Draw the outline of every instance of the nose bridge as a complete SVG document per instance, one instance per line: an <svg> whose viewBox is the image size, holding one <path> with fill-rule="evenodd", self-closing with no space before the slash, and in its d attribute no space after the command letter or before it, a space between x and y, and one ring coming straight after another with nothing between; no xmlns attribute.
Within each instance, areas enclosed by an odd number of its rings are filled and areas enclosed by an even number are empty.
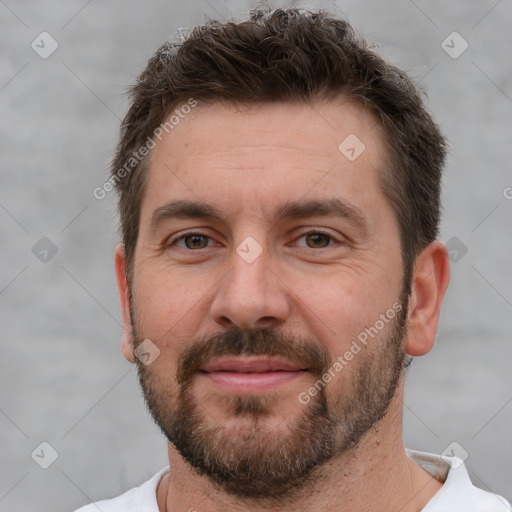
<svg viewBox="0 0 512 512"><path fill-rule="evenodd" d="M272 272L269 267L270 261L270 255L268 246L265 240L259 237L261 243L251 236L246 236L238 245L233 256L233 262L234 270L242 280L247 280L252 285L256 287L254 291L265 293L267 288L268 280Z"/></svg>
<svg viewBox="0 0 512 512"><path fill-rule="evenodd" d="M248 236L237 245L230 258L230 270L220 283L219 288L212 304L212 315L215 320L225 326L235 324L242 328L251 328L269 326L273 323L283 322L287 314L287 302L284 292L270 267L270 254L263 241L259 243L254 237Z"/></svg>

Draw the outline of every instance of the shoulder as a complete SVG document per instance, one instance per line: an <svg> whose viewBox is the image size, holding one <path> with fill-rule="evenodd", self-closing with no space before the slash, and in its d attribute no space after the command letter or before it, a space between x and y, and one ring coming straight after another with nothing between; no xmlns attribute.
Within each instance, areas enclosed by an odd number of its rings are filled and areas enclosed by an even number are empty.
<svg viewBox="0 0 512 512"><path fill-rule="evenodd" d="M421 512L450 512L454 511L475 512L508 512L512 510L509 502L502 497L476 487L471 481L463 461L457 457L450 457L409 450L406 450L408 455L419 464L428 472L437 479L443 482L443 486Z"/></svg>
<svg viewBox="0 0 512 512"><path fill-rule="evenodd" d="M127 491L121 495L111 499L103 500L86 505L74 511L76 512L98 512L99 509L102 512L159 512L156 496L156 490L161 477L170 469L167 467L161 470L147 481L140 485Z"/></svg>

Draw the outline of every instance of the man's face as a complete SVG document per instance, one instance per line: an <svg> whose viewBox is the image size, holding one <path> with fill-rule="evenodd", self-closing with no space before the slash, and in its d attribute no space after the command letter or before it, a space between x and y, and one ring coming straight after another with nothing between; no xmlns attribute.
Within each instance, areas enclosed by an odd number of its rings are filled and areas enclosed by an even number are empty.
<svg viewBox="0 0 512 512"><path fill-rule="evenodd" d="M398 224L377 183L384 152L375 118L350 103L340 102L314 106L282 104L260 106L244 112L217 105L195 109L152 150L142 210L131 291L135 346L148 338L161 353L149 366L139 363L139 376L152 414L168 438L191 465L230 492L242 496L283 495L313 476L315 468L351 448L384 416L399 381L404 358L403 343L407 315L402 286L402 265Z"/></svg>

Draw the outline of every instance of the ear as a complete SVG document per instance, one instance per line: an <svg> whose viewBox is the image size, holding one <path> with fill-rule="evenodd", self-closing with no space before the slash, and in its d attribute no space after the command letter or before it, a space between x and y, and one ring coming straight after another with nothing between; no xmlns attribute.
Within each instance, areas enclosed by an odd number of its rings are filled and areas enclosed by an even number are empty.
<svg viewBox="0 0 512 512"><path fill-rule="evenodd" d="M123 243L116 246L115 255L115 268L122 313L122 338L121 345L124 356L130 362L135 363L134 349L133 344L133 337L130 313L130 299L129 288L126 273L126 257Z"/></svg>
<svg viewBox="0 0 512 512"><path fill-rule="evenodd" d="M405 346L406 353L411 356L420 356L429 352L434 346L442 301L450 280L450 263L446 247L441 241L433 241L419 255L414 266L412 281L412 288L409 303L407 340Z"/></svg>

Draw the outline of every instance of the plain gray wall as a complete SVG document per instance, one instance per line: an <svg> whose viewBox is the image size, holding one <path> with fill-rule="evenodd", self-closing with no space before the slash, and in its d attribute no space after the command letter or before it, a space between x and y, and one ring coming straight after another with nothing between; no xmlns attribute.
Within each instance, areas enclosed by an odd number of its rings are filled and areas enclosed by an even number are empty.
<svg viewBox="0 0 512 512"><path fill-rule="evenodd" d="M157 47L180 27L192 27L210 17L245 17L255 2L189 1L26 1L0 1L0 130L1 151L0 226L1 231L0 302L3 329L0 358L0 510L12 512L41 511L69 511L92 500L116 495L148 478L166 464L166 444L144 409L134 367L124 360L119 349L120 317L113 265L113 251L117 241L114 192L101 202L91 192L105 181L109 157L117 139L120 120L128 107L125 91ZM423 83L428 92L428 105L450 141L451 151L444 178L442 240L468 248L466 254L452 265L452 280L444 305L436 346L430 354L414 361L408 379L405 406L405 440L408 447L440 453L455 440L469 453L467 464L475 484L512 498L512 391L511 380L512 288L511 257L512 188L511 158L512 72L510 61L512 9L511 1L352 1L303 3L344 14L367 38L378 42L381 52ZM47 469L40 468L30 455L44 440L54 446L59 458ZM451 58L441 45L454 30L470 45L459 58ZM35 244L46 236L58 250L46 263L32 253ZM43 49L38 35L46 30L60 46L45 60L30 47L34 39L40 52L51 49L48 38ZM461 50L462 39L448 40L452 53Z"/></svg>

